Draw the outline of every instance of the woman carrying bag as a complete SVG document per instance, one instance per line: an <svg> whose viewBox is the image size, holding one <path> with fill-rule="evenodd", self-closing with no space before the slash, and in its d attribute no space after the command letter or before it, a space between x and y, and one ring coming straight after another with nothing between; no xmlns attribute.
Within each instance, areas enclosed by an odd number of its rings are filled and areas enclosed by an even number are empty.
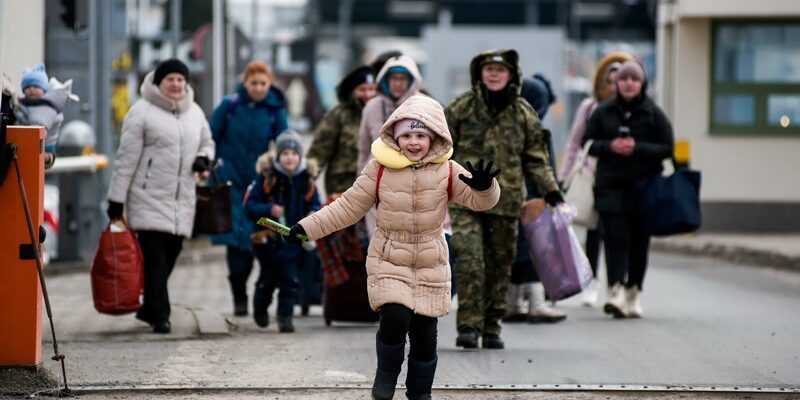
<svg viewBox="0 0 800 400"><path fill-rule="evenodd" d="M632 60L633 56L624 52L612 52L603 58L597 65L594 78L592 95L582 101L575 114L558 174L559 181L567 184L571 173L579 161L586 130L587 122L594 111L601 103L613 98L616 92L616 74L623 63ZM599 284L597 280L598 274L599 252L602 239L599 226L590 226L587 230L585 244L585 252L589 260L594 278L590 287L585 290L582 301L584 305L593 306L597 303ZM584 160L584 165L580 166L585 168L593 174L595 169L595 160Z"/></svg>
<svg viewBox="0 0 800 400"><path fill-rule="evenodd" d="M257 177L255 166L258 158L268 150L270 144L279 134L287 129L287 116L286 101L282 91L273 85L273 76L268 66L260 61L252 61L246 67L236 93L225 97L212 113L210 124L217 150L215 177L219 182L230 182L230 192L233 229L229 232L211 236L212 244L226 246L226 258L234 306L234 316L244 316L248 314L248 300L246 286L247 281L253 268L254 258L251 236L255 230L255 225L245 213L243 199L248 187Z"/></svg>
<svg viewBox="0 0 800 400"><path fill-rule="evenodd" d="M214 155L214 144L204 113L194 101L194 92L187 82L189 75L188 67L176 58L162 63L145 77L140 89L141 97L130 110L125 118L110 185L108 215L111 221L121 220L126 212L130 228L136 232L144 260L144 302L135 317L152 325L154 333L167 333L171 332L169 295L167 289L167 282L182 247L183 239L192 233L195 210L195 173L205 173Z"/></svg>
<svg viewBox="0 0 800 400"><path fill-rule="evenodd" d="M638 318L642 316L640 298L647 266L650 241L650 234L645 230L641 216L642 190L647 181L662 174L662 161L673 156L673 134L671 125L665 114L646 94L647 84L645 71L637 61L628 61L621 66L616 77L617 95L611 101L601 104L589 118L584 141L592 140L589 154L598 158L595 186L595 207L599 213L604 236L609 289L604 311L618 318Z"/></svg>

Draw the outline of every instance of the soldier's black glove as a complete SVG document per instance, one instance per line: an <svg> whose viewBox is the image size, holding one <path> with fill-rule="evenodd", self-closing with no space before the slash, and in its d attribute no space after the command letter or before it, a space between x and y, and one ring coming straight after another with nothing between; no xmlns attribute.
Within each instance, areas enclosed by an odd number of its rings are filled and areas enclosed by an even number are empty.
<svg viewBox="0 0 800 400"><path fill-rule="evenodd" d="M197 173L201 173L209 170L210 165L210 161L208 157L204 156L198 156L194 161L192 167L192 171Z"/></svg>
<svg viewBox="0 0 800 400"><path fill-rule="evenodd" d="M485 191L491 187L493 179L500 174L501 170L499 169L492 171L493 161L490 161L484 168L484 160L480 159L476 169L468 160L466 164L466 169L472 176L470 179L463 174L459 174L459 179L466 183L470 187L477 191Z"/></svg>
<svg viewBox="0 0 800 400"><path fill-rule="evenodd" d="M299 224L294 224L291 228L288 236L286 236L286 241L291 244L295 244L299 245L302 244L302 240L299 236L307 236L307 235L303 227Z"/></svg>
<svg viewBox="0 0 800 400"><path fill-rule="evenodd" d="M121 203L113 201L109 201L107 211L107 215L111 221L120 220L123 216L124 205Z"/></svg>
<svg viewBox="0 0 800 400"><path fill-rule="evenodd" d="M563 196L560 191L556 190L549 192L545 195L544 200L547 204L553 207L555 207L565 202L564 201Z"/></svg>

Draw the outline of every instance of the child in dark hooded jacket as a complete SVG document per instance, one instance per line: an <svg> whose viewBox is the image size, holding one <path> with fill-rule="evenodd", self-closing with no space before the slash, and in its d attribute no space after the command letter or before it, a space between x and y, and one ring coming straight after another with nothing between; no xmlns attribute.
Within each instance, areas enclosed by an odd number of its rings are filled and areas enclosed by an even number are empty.
<svg viewBox="0 0 800 400"><path fill-rule="evenodd" d="M261 155L257 164L258 177L250 186L245 196L245 209L249 216L255 220L266 217L290 226L296 223L310 213L320 209L320 200L311 174L307 171L302 149L301 139L298 134L292 131L286 131L276 139L277 159L268 154ZM254 296L254 319L259 326L266 327L269 323L268 309L275 289L279 287L277 319L280 332L294 332L292 317L294 307L298 300L300 287L299 270L308 255L301 245L288 242L264 229L253 234L254 251L261 267Z"/></svg>

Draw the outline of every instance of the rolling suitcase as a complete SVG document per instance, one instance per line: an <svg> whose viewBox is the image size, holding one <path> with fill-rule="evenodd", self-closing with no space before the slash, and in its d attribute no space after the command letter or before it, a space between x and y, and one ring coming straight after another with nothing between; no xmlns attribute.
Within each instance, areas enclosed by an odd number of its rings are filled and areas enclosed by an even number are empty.
<svg viewBox="0 0 800 400"><path fill-rule="evenodd" d="M359 233L363 228L363 221L358 224L336 233L318 242L318 248L323 268L324 281L323 298L323 313L326 325L330 326L333 321L354 322L377 322L379 318L378 314L371 309L367 293L366 250L364 243L364 235Z"/></svg>

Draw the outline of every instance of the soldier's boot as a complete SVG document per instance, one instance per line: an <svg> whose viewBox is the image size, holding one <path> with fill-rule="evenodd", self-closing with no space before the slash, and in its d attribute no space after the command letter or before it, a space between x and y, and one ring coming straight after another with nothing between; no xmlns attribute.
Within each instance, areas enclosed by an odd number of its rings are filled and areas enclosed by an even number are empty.
<svg viewBox="0 0 800 400"><path fill-rule="evenodd" d="M484 334L482 338L482 348L487 349L504 349L504 342L499 335L495 334Z"/></svg>
<svg viewBox="0 0 800 400"><path fill-rule="evenodd" d="M604 313L612 315L616 318L624 318L627 316L626 309L627 307L624 287L622 283L617 283L608 289L607 301L604 306Z"/></svg>
<svg viewBox="0 0 800 400"><path fill-rule="evenodd" d="M464 328L459 331L456 342L456 347L462 347L465 349L473 349L478 347L478 343L479 335L477 331L473 329L469 328Z"/></svg>
<svg viewBox="0 0 800 400"><path fill-rule="evenodd" d="M545 291L543 284L539 282L527 284L531 299L530 303L530 307L528 315L528 323L554 323L562 321L567 317L565 313L553 307L549 306L546 300Z"/></svg>
<svg viewBox="0 0 800 400"><path fill-rule="evenodd" d="M520 322L524 322L527 317L523 310L523 301L524 301L522 289L522 285L510 284L509 288L506 295L506 302L508 306L508 311L502 320L507 323Z"/></svg>
<svg viewBox="0 0 800 400"><path fill-rule="evenodd" d="M636 286L626 289L626 299L627 317L632 318L642 318L643 310L640 301L640 297L641 291Z"/></svg>
<svg viewBox="0 0 800 400"><path fill-rule="evenodd" d="M372 398L376 400L391 400L394 395L398 377L400 373L404 357L405 349L405 341L395 345L388 345L383 343L376 335L377 368L372 390Z"/></svg>
<svg viewBox="0 0 800 400"><path fill-rule="evenodd" d="M437 357L430 361L419 361L409 357L408 364L408 368L406 382L406 397L410 400L431 400L432 385L434 380L437 363Z"/></svg>

